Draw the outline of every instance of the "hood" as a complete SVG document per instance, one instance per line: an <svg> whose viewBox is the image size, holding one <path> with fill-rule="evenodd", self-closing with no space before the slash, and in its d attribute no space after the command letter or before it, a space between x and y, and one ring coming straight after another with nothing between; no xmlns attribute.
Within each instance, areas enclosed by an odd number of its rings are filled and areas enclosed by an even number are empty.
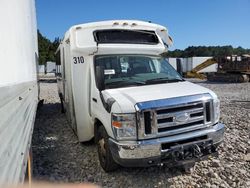
<svg viewBox="0 0 250 188"><path fill-rule="evenodd" d="M103 94L107 95L115 99L115 100L118 104L120 106L121 112L121 113L125 113L134 112L135 110L135 104L141 102L152 101L154 100L165 99L184 96L194 95L206 93L210 93L213 97L217 96L210 90L201 86L185 81L183 82L167 83L161 84L151 85L132 87L123 88L115 89L111 89L105 90Z"/></svg>

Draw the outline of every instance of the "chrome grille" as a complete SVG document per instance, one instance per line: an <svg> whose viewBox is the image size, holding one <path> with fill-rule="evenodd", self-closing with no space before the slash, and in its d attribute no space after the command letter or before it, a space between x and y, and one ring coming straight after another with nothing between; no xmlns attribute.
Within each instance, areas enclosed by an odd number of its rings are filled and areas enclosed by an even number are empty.
<svg viewBox="0 0 250 188"><path fill-rule="evenodd" d="M169 135L176 134L187 131L202 128L207 123L205 118L206 114L206 108L204 108L204 104L205 103L202 102L198 103L194 103L179 107L173 107L165 109L157 110L155 111L157 120L158 134L162 134Z"/></svg>
<svg viewBox="0 0 250 188"><path fill-rule="evenodd" d="M139 119L139 128L138 135L139 139L152 138L157 137L168 136L182 133L200 129L205 128L211 125L213 116L212 109L212 97L208 94L207 97L198 97L198 95L196 99L193 95L190 101L187 97L185 102L185 100L179 100L186 103L178 103L178 98L176 98L176 104L173 103L173 99L171 99L171 106L166 106L156 107L149 109L144 109L140 111L138 119Z"/></svg>

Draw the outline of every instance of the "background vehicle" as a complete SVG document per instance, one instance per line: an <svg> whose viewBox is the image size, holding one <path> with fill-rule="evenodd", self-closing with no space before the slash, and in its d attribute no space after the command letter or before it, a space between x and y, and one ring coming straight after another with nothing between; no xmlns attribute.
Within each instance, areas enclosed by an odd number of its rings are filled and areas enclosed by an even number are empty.
<svg viewBox="0 0 250 188"><path fill-rule="evenodd" d="M105 171L111 171L117 168L118 164L124 166L148 166L163 163L171 164L193 162L211 154L215 154L217 146L223 141L224 125L219 122L219 101L216 95L212 91L184 80L164 58L159 55L166 52L172 41L165 27L155 24L132 20L115 20L73 26L67 31L57 51L57 65L61 64L62 75L58 75L58 90L62 103L63 111L66 110L66 114L73 129L76 133L80 141L88 141L94 137L98 145L99 162Z"/></svg>
<svg viewBox="0 0 250 188"><path fill-rule="evenodd" d="M188 70L185 74L186 77L191 78L197 78L204 79L207 77L205 76L212 73L210 72L206 72L206 74L199 72L201 71L212 65L216 65L216 67L218 67L218 65L217 61L213 58L210 58L208 59L203 62L199 64L189 71ZM217 68L213 70L215 73L217 70Z"/></svg>
<svg viewBox="0 0 250 188"><path fill-rule="evenodd" d="M15 0L0 0L0 42L0 66L1 64L0 73L0 146L0 184L5 183L15 184L23 181L26 173L27 161L29 161L29 153L31 145L31 140L35 118L38 100L37 68L38 60L37 35L35 4L34 0L25 0L21 1Z"/></svg>
<svg viewBox="0 0 250 188"><path fill-rule="evenodd" d="M242 56L233 56L214 58L214 59L218 64L218 72L208 75L208 80L211 81L217 81L236 82L249 82L250 80L250 56L248 55L244 55Z"/></svg>
<svg viewBox="0 0 250 188"><path fill-rule="evenodd" d="M190 78L198 78L203 79L207 78L210 81L236 82L248 82L250 79L250 59L249 55L235 56L237 55L233 56L221 57L201 57L183 58L179 68L185 77ZM174 58L169 58L176 69L178 69L177 64L178 59ZM198 58L200 59L204 59L204 61L201 61L196 65L188 60L196 59Z"/></svg>

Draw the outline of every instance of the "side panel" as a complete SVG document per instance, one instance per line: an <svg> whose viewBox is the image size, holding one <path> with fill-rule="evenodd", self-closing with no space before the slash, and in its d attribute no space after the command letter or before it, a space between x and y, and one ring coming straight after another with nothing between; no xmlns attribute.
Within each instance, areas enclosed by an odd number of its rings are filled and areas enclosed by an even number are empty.
<svg viewBox="0 0 250 188"><path fill-rule="evenodd" d="M34 0L0 0L0 23L1 27L0 42L0 98L0 188L2 183L10 183L14 184L23 181L25 173L28 154L31 144L31 140L35 118L36 110L38 99L37 76L37 58L38 54L37 45L37 33L35 7Z"/></svg>
<svg viewBox="0 0 250 188"><path fill-rule="evenodd" d="M73 93L72 88L73 84L72 75L72 60L71 47L69 42L65 42L67 43L64 43L64 51L65 67L64 72L65 70L64 88L64 94L65 94L64 98L66 110L66 115L69 122L73 130L78 134L76 128L75 111L74 106Z"/></svg>
<svg viewBox="0 0 250 188"><path fill-rule="evenodd" d="M85 57L79 52L72 52L72 62L71 60L72 68L72 86L73 96L75 115L77 127L77 131L78 137L80 141L87 141L94 137L94 128L93 123L91 119L90 105L91 99L90 91L91 87L91 78L92 80L90 69L90 65L92 62L92 57L90 56L85 56ZM77 63L75 64L73 60L76 56L76 58L81 57L85 58L83 63Z"/></svg>
<svg viewBox="0 0 250 188"><path fill-rule="evenodd" d="M36 82L26 82L24 83L10 86L2 87L0 89L0 112L1 116L0 121L0 141L1 145L0 150L0 183L13 183L22 182L24 178L26 168L26 165L29 149L31 145L31 140L35 118L38 99L38 91Z"/></svg>
<svg viewBox="0 0 250 188"><path fill-rule="evenodd" d="M96 86L94 68L94 62L90 65L91 67L91 75L94 75L91 77L93 77L91 81L92 85L91 90L91 98L95 98L96 100L96 102L92 100L90 101L91 103L91 109L92 119L96 119L95 118L99 119L104 126L109 136L112 136L110 137L114 138L113 132L111 126L111 114L107 112L103 105L100 95L99 91ZM117 103L114 103L112 107L112 109L117 108L117 109L117 111L121 110L119 109L118 108L120 108Z"/></svg>
<svg viewBox="0 0 250 188"><path fill-rule="evenodd" d="M68 62L70 59L70 45L69 45L65 42L63 42L60 46L60 53L62 70L61 77L57 80L58 82L58 92L62 94L63 99L66 110L66 115L69 122L71 125L71 118L70 113L71 109L69 108L70 104L69 106L71 95L70 97L71 89L71 67L69 62Z"/></svg>
<svg viewBox="0 0 250 188"><path fill-rule="evenodd" d="M14 84L21 83L37 79L35 57L35 53L38 53L37 46L37 37L36 18L35 11L34 0L0 0L0 23L1 27L0 42L1 40L0 49L0 63L1 67L0 74L0 86L4 86L10 84Z"/></svg>

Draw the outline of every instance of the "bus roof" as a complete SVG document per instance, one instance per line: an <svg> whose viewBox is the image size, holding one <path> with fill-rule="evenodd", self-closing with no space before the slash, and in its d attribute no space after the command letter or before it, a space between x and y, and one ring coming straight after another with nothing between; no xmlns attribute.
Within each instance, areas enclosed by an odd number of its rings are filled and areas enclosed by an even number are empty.
<svg viewBox="0 0 250 188"><path fill-rule="evenodd" d="M148 22L136 20L110 20L108 21L103 21L87 23L75 25L71 27L70 28L65 34L64 39L63 37L63 42L65 42L69 40L73 42L72 47L75 48L83 48L88 51L87 48L91 51L90 48L92 49L98 45L95 37L94 34L96 31L105 30L113 30L120 31L118 30L137 31L150 31L155 33L159 38L160 39L158 47L162 49L158 51L163 51L163 47L166 49L170 46L172 45L172 40L168 33L168 31L166 27L156 24ZM119 43L118 41L117 44ZM134 43L129 43L132 44Z"/></svg>

